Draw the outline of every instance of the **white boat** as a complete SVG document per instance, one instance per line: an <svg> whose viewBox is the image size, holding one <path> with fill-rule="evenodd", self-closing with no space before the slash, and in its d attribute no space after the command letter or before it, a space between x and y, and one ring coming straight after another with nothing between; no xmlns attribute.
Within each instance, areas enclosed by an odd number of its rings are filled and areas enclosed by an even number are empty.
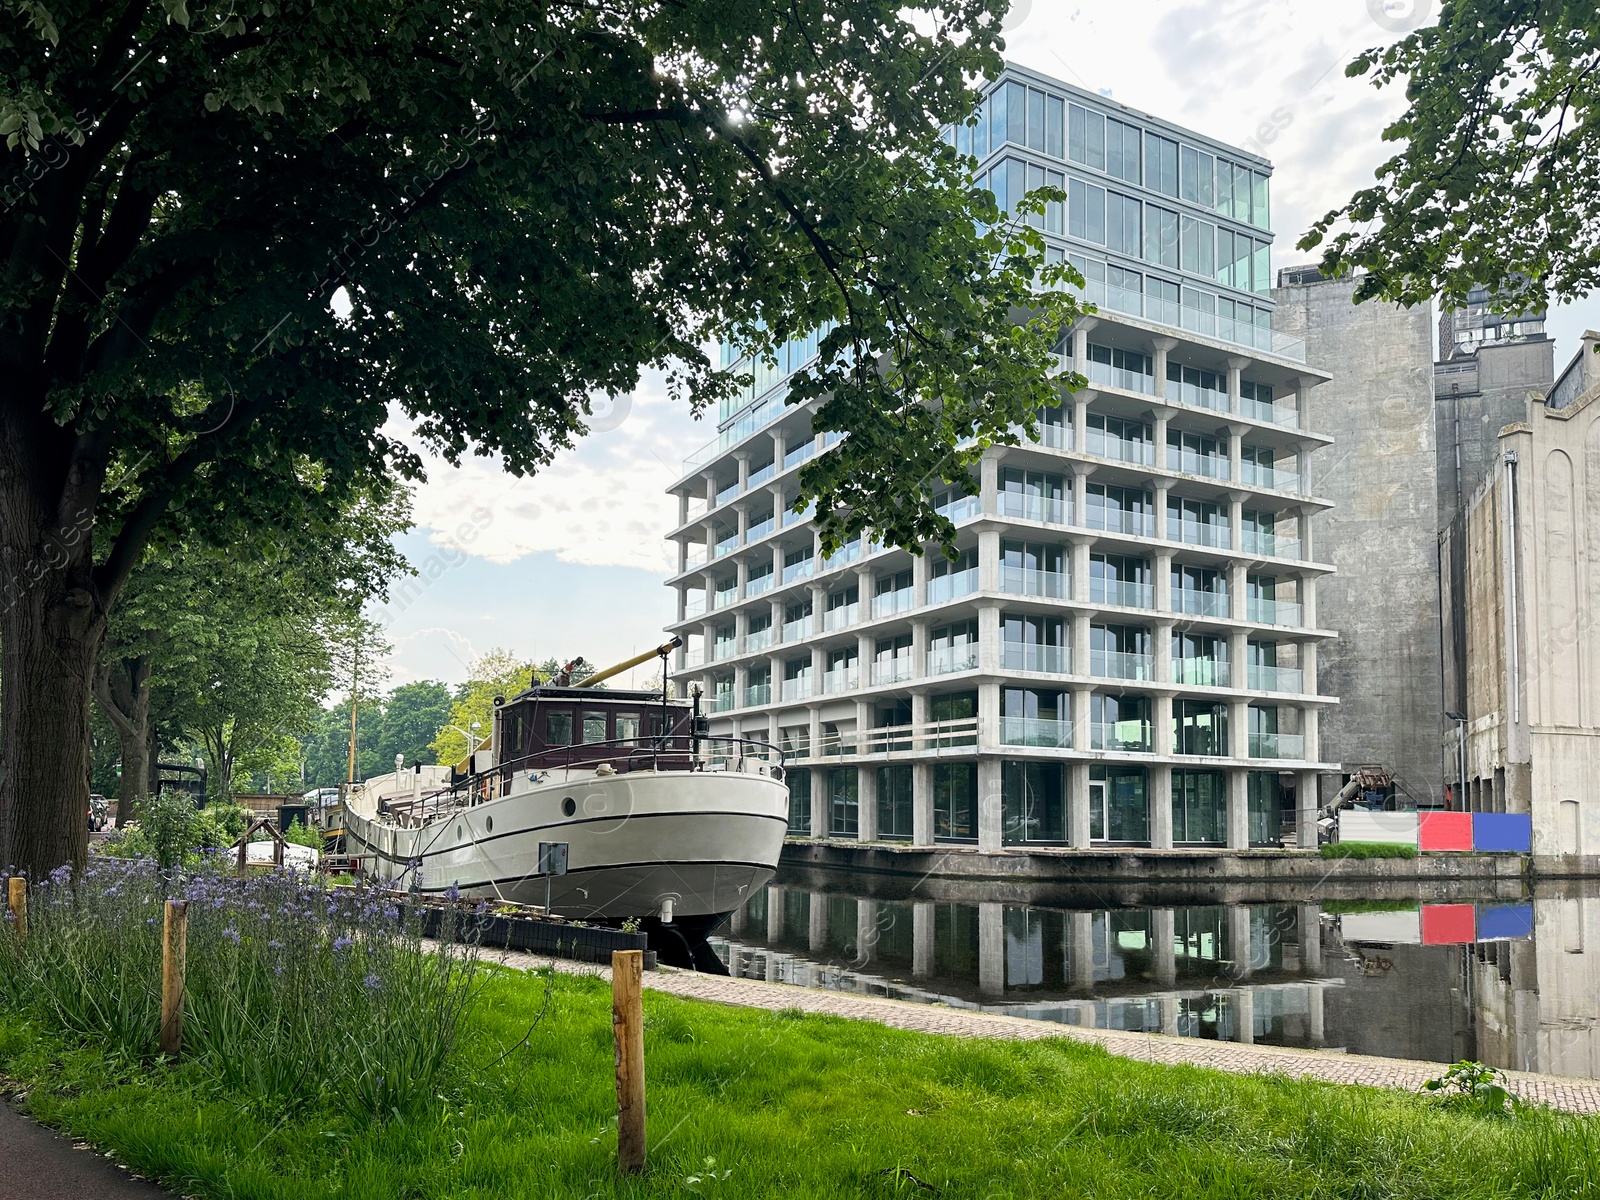
<svg viewBox="0 0 1600 1200"><path fill-rule="evenodd" d="M774 874L787 826L788 801L780 753L761 741L704 737L704 722L685 700L665 700L660 693L571 686L537 686L495 708L492 736L461 765L405 768L346 789L343 822L347 852L362 856L364 870L384 881L428 893L545 906L563 917L604 920L643 918L702 935L758 891ZM565 843L568 848L565 874L541 871L540 843Z"/></svg>

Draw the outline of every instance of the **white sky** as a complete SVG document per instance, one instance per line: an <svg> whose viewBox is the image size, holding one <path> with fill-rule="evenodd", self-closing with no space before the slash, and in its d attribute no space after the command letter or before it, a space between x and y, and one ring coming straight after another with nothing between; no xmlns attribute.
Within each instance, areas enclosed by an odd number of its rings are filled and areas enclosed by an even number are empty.
<svg viewBox="0 0 1600 1200"><path fill-rule="evenodd" d="M668 402L658 380L647 379L617 427L595 434L537 478L516 480L482 457L456 470L434 461L414 506L418 529L401 546L424 574L378 613L392 640L391 685L425 677L459 683L473 657L497 645L534 658L581 656L605 665L657 644L674 609L664 582L669 564L663 533L676 522L676 503L664 491L679 476L682 457L714 436L715 429ZM1273 161L1274 268L1309 260L1293 246L1309 224L1372 179L1373 169L1395 149L1379 140L1380 130L1401 108L1401 96L1343 76L1343 67L1358 51L1388 42L1434 16L1434 0L1125 0L1099 4L1017 0L1009 19L1009 59L1230 143L1248 147ZM1592 299L1550 314L1559 370L1575 351L1581 330L1600 326L1600 303ZM451 552L463 526L474 538Z"/></svg>

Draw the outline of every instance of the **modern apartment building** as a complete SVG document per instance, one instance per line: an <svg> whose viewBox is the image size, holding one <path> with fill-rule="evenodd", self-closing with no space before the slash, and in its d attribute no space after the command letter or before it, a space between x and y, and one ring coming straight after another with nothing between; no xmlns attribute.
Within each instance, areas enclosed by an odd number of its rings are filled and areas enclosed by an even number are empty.
<svg viewBox="0 0 1600 1200"><path fill-rule="evenodd" d="M1069 198L1035 219L1052 252L1076 264L1099 311L1063 333L1060 362L1090 382L1044 415L1037 440L986 451L973 478L934 497L958 529L955 558L856 541L825 560L808 514L794 514L797 467L831 445L812 430L809 409L785 406L785 379L814 355L815 343L792 343L722 415L718 437L687 460L678 483L674 631L686 637L671 674L679 689L702 688L716 733L761 737L789 753L792 836L978 847L1229 847L1313 842L1317 775L1335 768L1319 756L1318 716L1334 699L1316 693L1318 645L1334 635L1317 622L1316 581L1329 571L1309 537L1309 517L1328 505L1311 491L1311 457L1331 440L1313 430L1308 393L1331 376L1304 364L1304 342L1272 330L1268 162L1042 75L1012 67L990 86L976 124L947 132L1007 208L1033 186L1060 185Z"/></svg>

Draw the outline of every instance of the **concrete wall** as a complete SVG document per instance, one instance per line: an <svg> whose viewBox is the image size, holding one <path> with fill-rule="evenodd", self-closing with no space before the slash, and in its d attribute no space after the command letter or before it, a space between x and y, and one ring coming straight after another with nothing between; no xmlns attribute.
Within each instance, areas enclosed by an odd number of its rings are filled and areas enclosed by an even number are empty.
<svg viewBox="0 0 1600 1200"><path fill-rule="evenodd" d="M1529 390L1547 395L1554 381L1554 341L1548 340L1482 346L1474 356L1475 370L1461 377L1462 391L1451 388L1459 377L1441 373L1436 379L1438 503L1440 526L1447 526L1468 499L1476 492L1488 470L1498 461L1500 430L1506 425L1523 419Z"/></svg>
<svg viewBox="0 0 1600 1200"><path fill-rule="evenodd" d="M1431 313L1425 306L1409 310L1374 302L1354 306L1350 280L1326 280L1275 289L1274 327L1307 340L1309 362L1334 376L1309 394L1310 427L1335 437L1334 446L1318 456L1312 492L1335 506L1312 520L1317 559L1338 567L1318 588L1319 625L1339 631L1339 638L1319 650L1318 690L1342 699L1321 716L1322 758L1346 764L1376 764L1396 772L1405 791L1424 804L1441 796L1442 697L1438 607L1438 507ZM1328 777L1323 788L1338 788L1338 777Z"/></svg>

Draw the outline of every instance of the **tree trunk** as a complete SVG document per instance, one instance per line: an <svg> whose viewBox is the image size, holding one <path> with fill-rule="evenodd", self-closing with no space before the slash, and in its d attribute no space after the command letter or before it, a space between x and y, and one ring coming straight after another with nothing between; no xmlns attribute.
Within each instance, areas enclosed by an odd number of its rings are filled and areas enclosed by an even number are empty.
<svg viewBox="0 0 1600 1200"><path fill-rule="evenodd" d="M44 565L50 560L17 553L17 541L6 538L7 563L24 562L23 570L6 570L11 588L0 601L0 794L0 864L12 865L36 879L65 863L82 864L87 854L87 816L90 773L90 705L94 672L106 626L87 580L87 563L69 561L87 554L58 553L69 562L59 566Z"/></svg>
<svg viewBox="0 0 1600 1200"><path fill-rule="evenodd" d="M146 795L152 767L151 756L150 704L151 700L150 663L147 656L101 664L95 675L95 699L117 732L121 759L121 771L116 823L119 829L126 824Z"/></svg>

